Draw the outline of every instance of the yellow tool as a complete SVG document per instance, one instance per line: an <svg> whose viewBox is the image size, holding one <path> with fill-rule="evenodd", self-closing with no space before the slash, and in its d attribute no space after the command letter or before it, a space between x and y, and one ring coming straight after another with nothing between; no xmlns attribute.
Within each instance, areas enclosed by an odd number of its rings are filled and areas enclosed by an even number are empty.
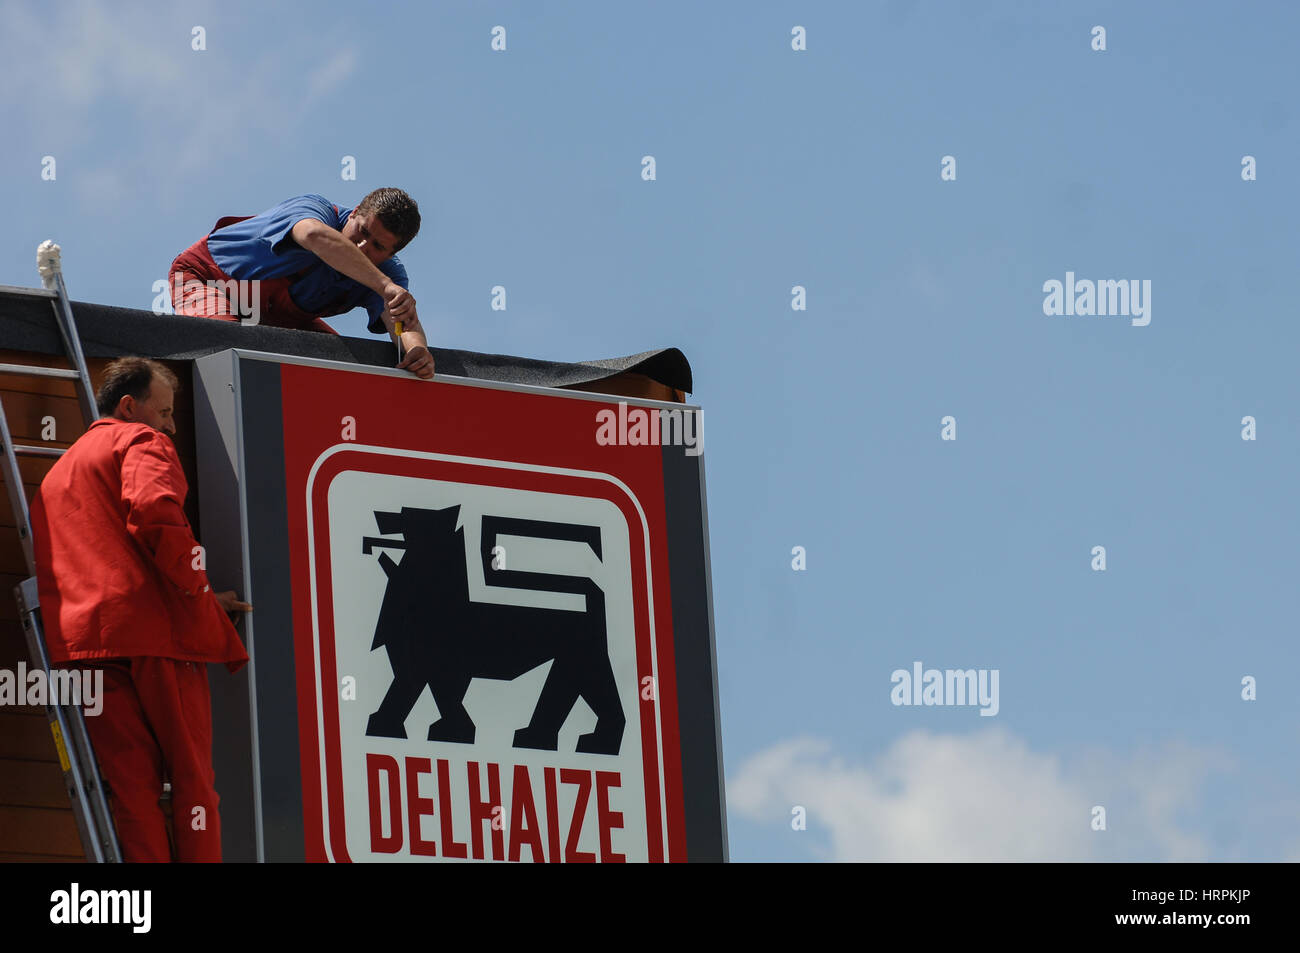
<svg viewBox="0 0 1300 953"><path fill-rule="evenodd" d="M403 348L401 341L401 336L403 332L403 323L399 320L394 320L394 332L399 362L404 359Z"/></svg>

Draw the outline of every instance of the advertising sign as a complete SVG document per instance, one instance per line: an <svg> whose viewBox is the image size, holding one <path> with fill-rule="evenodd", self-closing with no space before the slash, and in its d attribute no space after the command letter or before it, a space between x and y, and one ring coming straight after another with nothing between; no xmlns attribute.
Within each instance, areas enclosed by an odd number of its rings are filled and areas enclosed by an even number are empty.
<svg viewBox="0 0 1300 953"><path fill-rule="evenodd" d="M440 378L422 382L400 372L234 351L196 361L196 388L207 397L198 432L201 470L232 474L227 487L201 486L201 529L214 566L227 556L255 608L244 624L252 676L218 693L219 675L212 676L224 839L230 859L353 861L645 862L725 859L725 829L698 407Z"/></svg>

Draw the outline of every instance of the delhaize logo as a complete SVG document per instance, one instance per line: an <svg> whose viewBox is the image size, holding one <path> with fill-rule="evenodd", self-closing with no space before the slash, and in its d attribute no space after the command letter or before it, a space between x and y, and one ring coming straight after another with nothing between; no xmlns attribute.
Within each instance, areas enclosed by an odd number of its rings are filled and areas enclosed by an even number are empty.
<svg viewBox="0 0 1300 953"><path fill-rule="evenodd" d="M633 547L645 550L644 531L611 496L584 496L344 469L328 484L327 563L312 574L328 587L333 619L317 620L318 657L335 670L342 689L336 716L322 705L320 732L327 850L333 860L658 861L666 855L661 734L653 695L656 677L646 561L632 558Z"/></svg>

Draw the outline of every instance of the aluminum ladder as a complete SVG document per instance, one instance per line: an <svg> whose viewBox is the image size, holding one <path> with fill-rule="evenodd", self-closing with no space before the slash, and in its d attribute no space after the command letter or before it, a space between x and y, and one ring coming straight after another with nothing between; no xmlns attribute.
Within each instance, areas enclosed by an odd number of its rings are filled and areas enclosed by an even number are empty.
<svg viewBox="0 0 1300 953"><path fill-rule="evenodd" d="M47 692L47 716L86 859L91 862L121 862L122 856L105 791L80 705L61 704L52 691ZM50 687L50 661L40 617L35 564L29 510L18 465L18 456L59 457L66 451L56 447L15 444L3 406L0 401L0 442L4 443L0 463L29 575L14 590L31 660L43 669ZM71 369L0 363L0 373L73 381L83 420L83 430L98 418L90 379L61 270L59 246L48 240L38 247L37 259L44 289L30 294L49 298Z"/></svg>

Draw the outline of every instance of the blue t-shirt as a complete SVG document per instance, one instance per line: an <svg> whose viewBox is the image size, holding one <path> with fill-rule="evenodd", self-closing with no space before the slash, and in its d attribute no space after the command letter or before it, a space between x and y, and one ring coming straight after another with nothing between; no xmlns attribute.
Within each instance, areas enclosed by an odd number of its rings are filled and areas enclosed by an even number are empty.
<svg viewBox="0 0 1300 953"><path fill-rule="evenodd" d="M289 293L294 303L305 312L317 313L333 308L351 309L361 305L370 313L368 328L372 333L387 333L381 318L385 305L380 295L329 266L314 254L298 245L290 233L295 223L309 218L321 221L335 230L342 230L354 208L336 208L321 195L310 194L291 198L252 218L222 228L208 236L208 250L217 266L232 278L242 280L285 278L307 269L307 273L290 284ZM400 260L394 256L376 266L397 284L409 290L408 276Z"/></svg>

